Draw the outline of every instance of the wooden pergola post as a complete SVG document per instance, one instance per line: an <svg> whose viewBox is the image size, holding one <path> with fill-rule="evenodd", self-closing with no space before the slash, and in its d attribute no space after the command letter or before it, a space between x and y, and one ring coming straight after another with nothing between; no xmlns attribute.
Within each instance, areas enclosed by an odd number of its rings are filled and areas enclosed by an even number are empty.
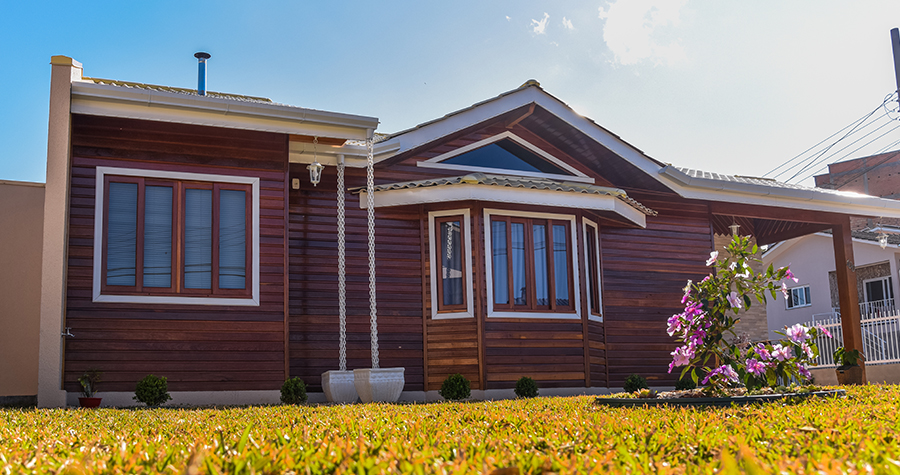
<svg viewBox="0 0 900 475"><path fill-rule="evenodd" d="M863 344L861 332L860 314L857 281L855 270L850 223L849 217L845 216L841 220L840 224L835 224L832 229L836 272L844 347L848 350L856 349L863 353ZM859 364L862 370L862 378L864 384L867 380L864 362L860 360Z"/></svg>

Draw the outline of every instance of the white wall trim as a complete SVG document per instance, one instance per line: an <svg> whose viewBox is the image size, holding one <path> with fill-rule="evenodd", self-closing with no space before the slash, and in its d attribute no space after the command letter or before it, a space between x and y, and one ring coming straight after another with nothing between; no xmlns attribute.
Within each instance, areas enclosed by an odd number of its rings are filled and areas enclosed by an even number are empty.
<svg viewBox="0 0 900 475"><path fill-rule="evenodd" d="M599 211L612 211L643 228L646 227L646 215L614 196L608 195L562 192L551 190L538 190L487 185L477 185L461 184L381 191L375 192L375 207L382 207L473 200L499 203L526 204L576 209L587 209ZM367 207L366 192L360 192L360 208Z"/></svg>
<svg viewBox="0 0 900 475"><path fill-rule="evenodd" d="M472 245L470 211L468 208L460 209L435 211L429 212L429 245L431 277L431 318L435 320L461 318L474 318L474 309L472 253L473 249ZM465 269L464 273L465 279L467 302L467 310L463 312L452 312L438 313L438 273L437 252L435 241L436 232L435 225L435 217L462 215L463 219L465 256Z"/></svg>
<svg viewBox="0 0 900 475"><path fill-rule="evenodd" d="M575 247L577 243L576 219L574 215L534 212L529 212L484 208L484 238L485 260L487 308L487 318L531 318L577 320L581 319L581 308L578 257ZM501 311L495 311L493 307L493 283L491 241L491 218L494 215L559 220L565 220L570 222L570 239L573 247L570 265L573 275L573 287L574 313L533 312Z"/></svg>
<svg viewBox="0 0 900 475"><path fill-rule="evenodd" d="M588 227L593 228L595 233L595 253L597 260L598 280L599 300L598 305L601 311L601 315L597 316L593 315L591 311L591 301L593 297L591 290L590 292L591 280L590 273L587 260L585 263L585 277L587 293L587 301L588 305L585 311L590 321L603 322L603 300L602 295L603 291L602 282L602 270L600 264L600 249L599 244L600 236L599 227L597 223L587 218L583 218L583 232L584 254L586 261L588 258L588 238L587 240Z"/></svg>
<svg viewBox="0 0 900 475"><path fill-rule="evenodd" d="M456 149L424 161L417 162L417 166L422 167L436 168L465 171L492 173L499 173L523 176L580 182L593 184L595 180L563 161L509 131L504 132ZM509 139L543 158L547 161L571 173L571 175L557 174L504 169L495 167L484 167L441 163L448 159L491 144L504 139Z"/></svg>
<svg viewBox="0 0 900 475"><path fill-rule="evenodd" d="M166 171L98 166L96 170L93 266L93 302L201 305L260 306L260 285L259 281L260 267L259 257L260 241L259 219L260 177L254 177ZM102 275L102 247L104 212L104 179L105 175L128 176L209 182L249 184L252 189L251 271L252 281L251 298L196 297L176 296L103 295L101 291Z"/></svg>

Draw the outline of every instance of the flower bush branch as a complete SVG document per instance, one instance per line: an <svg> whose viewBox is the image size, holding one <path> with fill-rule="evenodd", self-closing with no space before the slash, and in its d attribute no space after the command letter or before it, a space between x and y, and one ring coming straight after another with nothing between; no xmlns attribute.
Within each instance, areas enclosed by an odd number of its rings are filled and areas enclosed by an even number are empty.
<svg viewBox="0 0 900 475"><path fill-rule="evenodd" d="M815 341L821 331L830 336L824 328L808 328L798 323L781 334L787 338L777 343L766 342L753 345L739 343L733 327L740 321L740 312L749 310L754 301L765 306L767 293L775 299L779 289L787 299L787 280L799 281L787 267L775 268L771 265L762 272L754 272L750 264L761 260L755 257L759 247L752 244L749 236L735 236L725 249L729 257L722 258L718 251L713 251L705 264L715 271L698 283L688 280L681 303L685 305L684 312L672 316L668 321L668 334L677 337L681 345L672 352L673 359L669 366L670 374L675 368L682 367L681 378L688 374L696 382L706 385L712 393L721 393L730 387L743 387L756 389L766 386L773 387L792 378L804 381L811 377L807 367L819 354Z"/></svg>

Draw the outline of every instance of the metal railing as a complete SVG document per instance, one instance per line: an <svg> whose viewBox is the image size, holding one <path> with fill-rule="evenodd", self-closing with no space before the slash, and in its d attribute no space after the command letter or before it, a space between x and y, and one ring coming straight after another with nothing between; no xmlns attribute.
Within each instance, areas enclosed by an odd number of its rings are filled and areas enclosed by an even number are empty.
<svg viewBox="0 0 900 475"><path fill-rule="evenodd" d="M863 344L863 352L866 364L900 363L900 313L892 307L883 305L871 307L874 311L861 315L861 325ZM803 324L807 326L819 326L825 328L832 334L833 338L829 338L821 334L816 341L819 351L819 356L816 361L818 367L836 367L832 354L836 348L843 345L843 337L840 313L836 311L831 313L813 315L812 320Z"/></svg>

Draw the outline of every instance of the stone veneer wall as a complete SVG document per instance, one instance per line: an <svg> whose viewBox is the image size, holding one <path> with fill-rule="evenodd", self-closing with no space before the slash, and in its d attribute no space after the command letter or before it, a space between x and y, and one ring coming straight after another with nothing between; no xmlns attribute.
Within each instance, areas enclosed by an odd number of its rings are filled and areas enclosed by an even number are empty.
<svg viewBox="0 0 900 475"><path fill-rule="evenodd" d="M768 323L767 319L766 306L753 299L753 304L749 309L740 313L740 320L736 325L734 329L735 333L740 337L747 335L752 342L759 341L768 340ZM731 235L722 235L716 234L714 237L715 249L722 252L731 240ZM764 271L762 262L758 262L750 265L754 272L760 272ZM753 244L757 243L755 237L751 237ZM757 258L761 258L761 250L756 255Z"/></svg>
<svg viewBox="0 0 900 475"><path fill-rule="evenodd" d="M856 269L857 282L859 301L861 302L865 301L864 281L867 280L882 277L891 277L890 262L884 262L882 263L874 264L858 267ZM839 297L837 285L837 280L835 270L829 273L829 280L831 303L832 307L836 308L839 307Z"/></svg>

